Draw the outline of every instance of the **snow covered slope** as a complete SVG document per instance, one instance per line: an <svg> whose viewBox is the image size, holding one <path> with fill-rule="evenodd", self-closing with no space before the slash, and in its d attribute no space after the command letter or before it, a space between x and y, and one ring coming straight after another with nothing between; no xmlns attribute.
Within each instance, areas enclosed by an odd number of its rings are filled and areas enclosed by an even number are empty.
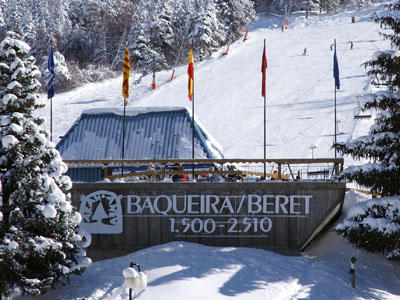
<svg viewBox="0 0 400 300"><path fill-rule="evenodd" d="M222 56L223 48L209 59L195 63L195 115L224 148L225 156L229 158L263 158L263 99L261 95L261 60L264 38L266 39L268 64L267 75L267 156L275 158L296 158L311 157L310 146L315 144L314 157L334 157L332 146L334 127L334 82L332 73L333 55L330 46L336 37L341 83L341 88L337 94L338 130L343 133L338 140L349 138L359 122L353 119L353 112L357 105L357 96L368 92L370 88L370 80L366 75L363 63L370 59L374 51L388 49L388 43L383 41L378 35L379 26L372 21L373 14L378 8L374 7L361 11L351 11L333 16L313 16L308 19L301 16L291 18L289 31L281 32L279 18L266 18L262 16L253 24L246 42L239 41L231 45L228 56ZM123 100L121 93L122 77L103 82L89 84L66 93L57 94L53 100L53 127L55 140L66 132L84 109L115 106L122 107ZM191 104L187 96L187 66L181 66L176 69L175 79L169 83L171 71L157 73L156 80L158 86L156 90L151 90L151 76L147 76L139 85L131 85L129 106L186 106L191 112ZM49 113L47 106L41 113L48 119ZM351 15L356 15L356 23L351 23ZM303 50L306 46L308 55L303 56ZM354 49L350 50L350 41L354 42Z"/></svg>

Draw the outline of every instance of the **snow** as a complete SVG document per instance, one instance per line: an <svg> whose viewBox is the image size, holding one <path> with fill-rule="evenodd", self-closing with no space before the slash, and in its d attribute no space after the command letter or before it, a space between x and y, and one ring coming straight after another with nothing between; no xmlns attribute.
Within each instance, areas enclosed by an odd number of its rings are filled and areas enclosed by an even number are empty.
<svg viewBox="0 0 400 300"><path fill-rule="evenodd" d="M157 107L130 107L126 108L126 115L129 116L136 116L140 114L148 113L153 112L174 111L185 109L185 107L167 107L159 106ZM123 108L117 107L110 107L106 108L97 108L87 109L82 112L82 113L93 114L98 114L111 113L122 116L124 112Z"/></svg>
<svg viewBox="0 0 400 300"><path fill-rule="evenodd" d="M83 238L83 242L81 243L81 247L84 248L86 248L90 246L92 238L90 233L89 233L85 230L82 228L78 228L78 232L81 237Z"/></svg>
<svg viewBox="0 0 400 300"><path fill-rule="evenodd" d="M12 90L15 88L22 88L22 86L19 82L15 81L10 82L7 86L7 89Z"/></svg>
<svg viewBox="0 0 400 300"><path fill-rule="evenodd" d="M11 101L13 101L17 99L17 97L13 94L7 94L3 96L2 101L4 105L6 105Z"/></svg>
<svg viewBox="0 0 400 300"><path fill-rule="evenodd" d="M22 66L23 64L22 60L17 57L16 57L14 61L11 63L10 68L12 70L16 69L18 67L18 69L14 71L14 75L13 73L12 77L14 80L17 76L19 71L20 72L25 72L25 68L24 67L20 67L19 66Z"/></svg>
<svg viewBox="0 0 400 300"><path fill-rule="evenodd" d="M27 54L30 50L30 46L26 43L22 41L8 37L7 37L1 42L0 47L0 49L3 49L5 45L9 44L11 47L15 47L18 48L18 52L22 54ZM14 50L14 54L15 56L15 52ZM10 51L9 49L8 51Z"/></svg>
<svg viewBox="0 0 400 300"><path fill-rule="evenodd" d="M10 124L10 116L6 115L2 115L1 117L0 115L0 126L5 126Z"/></svg>
<svg viewBox="0 0 400 300"><path fill-rule="evenodd" d="M125 279L126 278L134 278L139 276L136 270L130 267L125 268L122 272L122 273Z"/></svg>
<svg viewBox="0 0 400 300"><path fill-rule="evenodd" d="M21 113L15 112L12 114L12 118L21 119L25 118L23 117L25 116Z"/></svg>
<svg viewBox="0 0 400 300"><path fill-rule="evenodd" d="M8 248L10 251L18 249L19 246L17 242L13 241L10 241L8 244Z"/></svg>
<svg viewBox="0 0 400 300"><path fill-rule="evenodd" d="M263 158L263 99L261 95L261 61L264 37L267 44L267 158L311 158L310 145L315 145L314 157L335 157L332 147L334 122L334 80L332 76L333 54L329 47L336 37L341 86L337 93L337 111L342 133L337 140L342 142L367 134L375 116L368 120L355 120L353 116L358 97L375 91L371 86L362 64L371 59L376 51L386 51L391 46L378 35L379 26L371 20L375 11L382 15L381 3L361 11L346 11L336 15L311 16L307 19L300 15L290 17L290 29L282 32L280 27L284 17L268 19L262 16L251 25L247 41L232 43L227 57L221 55L225 48L201 62L195 61L195 115L222 146L226 158ZM139 264L148 278L147 289L135 295L134 299L169 299L178 300L214 299L331 299L400 299L400 266L398 262L388 262L382 255L370 253L354 248L332 230L342 221L353 206L351 214L362 211L362 206L369 205L369 197L353 192L347 192L341 218L311 244L301 256L285 256L259 249L211 247L184 242L173 242L145 249L122 257L93 263L82 276L72 276L70 283L35 299L64 299L117 300L128 299L128 291L124 286L123 271L131 261ZM122 76L98 83L92 83L65 93L56 93L53 104L53 137L63 136L84 110L95 107L95 111L121 111L123 103L121 92ZM190 112L192 103L187 99L187 65L176 67L175 79L169 83L171 71L158 72L156 76L157 90L151 90L152 75L144 77L140 84L131 84L130 108L146 110L150 107L166 106L187 107ZM357 257L357 270L356 289L351 288L349 269L351 256ZM47 106L39 114L49 120L49 111ZM345 158L346 165L354 165L352 158ZM357 21L352 24L350 20L354 14ZM308 55L302 55L304 47L308 49ZM354 49L350 50L349 41L353 41ZM34 299L29 297L19 297L15 299Z"/></svg>
<svg viewBox="0 0 400 300"><path fill-rule="evenodd" d="M3 137L1 141L4 148L9 148L13 146L18 143L18 139L15 136L11 135L7 135Z"/></svg>
<svg viewBox="0 0 400 300"><path fill-rule="evenodd" d="M56 208L52 205L51 204L47 204L44 208L42 212L45 217L48 218L52 218L56 217L57 213L57 212Z"/></svg>
<svg viewBox="0 0 400 300"><path fill-rule="evenodd" d="M10 129L16 133L21 133L23 131L23 127L18 125L18 124L13 123L10 125Z"/></svg>
<svg viewBox="0 0 400 300"><path fill-rule="evenodd" d="M46 145L47 141L47 139L45 135L40 133L34 133L36 134L32 137L31 138L32 140L36 140L35 139L39 141L41 145Z"/></svg>

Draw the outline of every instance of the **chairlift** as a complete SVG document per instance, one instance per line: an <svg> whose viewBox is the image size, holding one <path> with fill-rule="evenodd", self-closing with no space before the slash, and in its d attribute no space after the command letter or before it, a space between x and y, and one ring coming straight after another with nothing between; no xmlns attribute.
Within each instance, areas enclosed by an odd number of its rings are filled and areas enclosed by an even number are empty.
<svg viewBox="0 0 400 300"><path fill-rule="evenodd" d="M371 118L371 114L365 113L362 112L360 105L360 96L357 97L358 101L358 105L354 110L354 119L367 119Z"/></svg>
<svg viewBox="0 0 400 300"><path fill-rule="evenodd" d="M307 178L311 180L316 180L321 179L325 180L330 177L329 176L330 170L329 166L324 167L316 169L312 168L311 169L309 164L308 163L306 174L307 174Z"/></svg>
<svg viewBox="0 0 400 300"><path fill-rule="evenodd" d="M318 176L324 176L324 178L328 176L326 175L329 175L329 169L321 169L323 170L309 171L307 172L307 176L311 177Z"/></svg>

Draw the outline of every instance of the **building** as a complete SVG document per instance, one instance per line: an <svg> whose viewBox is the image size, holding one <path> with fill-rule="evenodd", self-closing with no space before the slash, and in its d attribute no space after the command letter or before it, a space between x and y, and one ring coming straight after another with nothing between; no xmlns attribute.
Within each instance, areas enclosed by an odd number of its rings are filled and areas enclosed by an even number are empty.
<svg viewBox="0 0 400 300"><path fill-rule="evenodd" d="M183 107L136 107L126 109L125 128L125 144L124 159L192 159L192 119L187 109ZM85 161L90 160L121 159L122 150L123 108L105 108L103 109L93 109L84 111L78 119L58 143L56 147L64 160L78 160ZM195 119L194 129L195 143L195 159L214 159L223 158L222 148L218 144L205 130ZM69 166L68 174L73 181L93 182L104 180L104 171L102 166L84 166L78 164Z"/></svg>

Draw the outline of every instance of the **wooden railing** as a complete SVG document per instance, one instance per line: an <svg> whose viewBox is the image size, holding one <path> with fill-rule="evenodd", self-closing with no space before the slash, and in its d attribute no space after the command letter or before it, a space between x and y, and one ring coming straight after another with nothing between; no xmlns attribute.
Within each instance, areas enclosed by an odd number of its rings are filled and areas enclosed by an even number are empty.
<svg viewBox="0 0 400 300"><path fill-rule="evenodd" d="M81 168L100 167L104 169L104 177L112 180L123 177L144 176L158 176L161 178L172 175L185 173L194 176L206 173L211 175L216 174L223 176L233 176L237 175L242 176L247 175L264 176L264 172L246 170L247 167L243 164L257 164L259 169L263 169L264 164L276 166L276 171L272 173L268 172L265 173L266 177L279 180L287 180L291 179L295 180L296 175L292 171L293 166L300 165L306 165L331 164L335 174L337 175L343 170L343 158L316 158L312 159L221 159L166 159L144 160L129 160L131 159L119 160L63 160L70 168ZM123 168L140 167L146 167L145 170L124 172L123 174L110 174L109 168ZM192 170L174 170L170 169L175 165L193 166ZM200 170L195 168L200 165L208 165L215 167L208 170ZM283 174L282 169L285 165L288 170L288 174ZM226 166L235 166L237 169L228 169L223 167Z"/></svg>

